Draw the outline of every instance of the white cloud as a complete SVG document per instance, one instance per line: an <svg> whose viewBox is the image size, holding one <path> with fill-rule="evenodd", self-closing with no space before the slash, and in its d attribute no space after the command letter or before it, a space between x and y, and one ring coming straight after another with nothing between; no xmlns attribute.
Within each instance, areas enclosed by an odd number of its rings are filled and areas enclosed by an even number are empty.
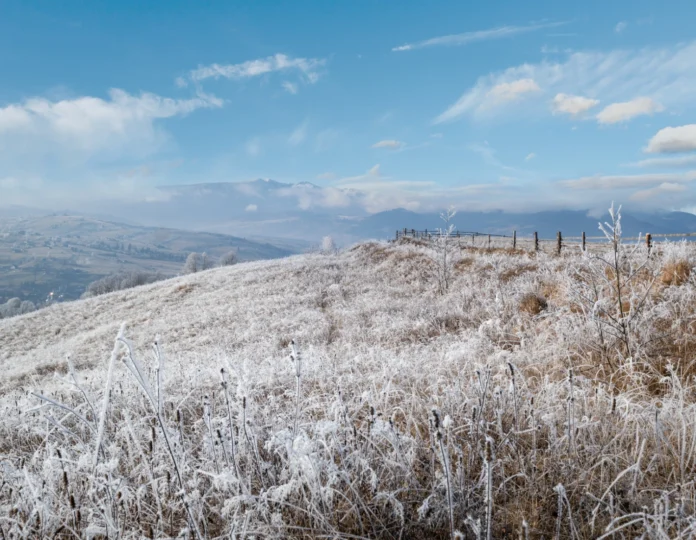
<svg viewBox="0 0 696 540"><path fill-rule="evenodd" d="M36 97L0 108L0 137L6 148L20 149L30 153L79 153L83 155L92 155L99 152L105 152L114 155L120 150L128 149L142 153L154 149L165 136L163 131L157 128L156 120L186 115L198 109L220 107L224 103L216 97L202 94L195 98L180 100L162 97L151 93L143 93L138 96L113 88L109 93L109 99L88 96L57 101Z"/></svg>
<svg viewBox="0 0 696 540"><path fill-rule="evenodd" d="M630 199L634 201L652 201L657 198L663 197L665 195L673 195L685 192L688 188L682 184L665 182L653 188L638 191L631 195Z"/></svg>
<svg viewBox="0 0 696 540"><path fill-rule="evenodd" d="M628 23L624 21L619 21L621 22L617 23L614 29L616 33L621 33L628 27Z"/></svg>
<svg viewBox="0 0 696 540"><path fill-rule="evenodd" d="M607 124L612 124L620 122L624 122L641 115L648 115L665 110L663 106L652 99L647 97L640 97L629 101L620 103L614 103L604 108L597 116L598 123Z"/></svg>
<svg viewBox="0 0 696 540"><path fill-rule="evenodd" d="M258 156L261 152L261 142L259 137L254 137L248 141L245 145L245 150L248 155L252 157Z"/></svg>
<svg viewBox="0 0 696 540"><path fill-rule="evenodd" d="M530 161L536 157L536 154L534 153L530 153L525 157L525 161Z"/></svg>
<svg viewBox="0 0 696 540"><path fill-rule="evenodd" d="M380 176L380 165L378 164L375 165L369 169L367 174L370 176Z"/></svg>
<svg viewBox="0 0 696 540"><path fill-rule="evenodd" d="M228 64L224 65L214 64L203 66L191 71L189 75L192 81L199 82L211 78L217 79L221 77L229 79L242 79L256 77L275 72L281 72L296 71L305 77L306 81L313 84L319 79L319 71L325 64L325 60L318 58L294 58L281 53L266 58L253 60L237 64Z"/></svg>
<svg viewBox="0 0 696 540"><path fill-rule="evenodd" d="M639 161L629 165L644 168L659 167L676 168L696 166L696 155L688 155L686 156L677 156L661 158L653 158Z"/></svg>
<svg viewBox="0 0 696 540"><path fill-rule="evenodd" d="M627 101L637 95L647 96L666 107L679 106L691 103L696 89L696 41L663 48L647 48L635 50L616 50L608 52L577 52L570 55L563 61L551 61L547 59L535 64L524 64L483 76L454 103L435 119L435 123L451 121L466 115L478 118L489 117L497 113L506 113L508 117L523 116L537 117L545 113L548 96L561 93L573 96L585 96L611 103ZM513 83L521 79L531 79L543 90L529 95L525 107L511 107L504 101L491 100L490 92L501 85Z"/></svg>
<svg viewBox="0 0 696 540"><path fill-rule="evenodd" d="M664 173L633 175L600 175L568 180L564 180L558 183L567 188L575 190L601 190L624 189L644 187L661 185L665 183L674 184L682 184L696 181L696 171L691 171L684 173Z"/></svg>
<svg viewBox="0 0 696 540"><path fill-rule="evenodd" d="M327 172L319 174L316 177L317 180L333 180L336 178L336 174L332 172Z"/></svg>
<svg viewBox="0 0 696 540"><path fill-rule="evenodd" d="M307 137L308 127L308 121L305 121L296 128L291 134L288 139L288 143L293 146L297 146L301 144L305 141Z"/></svg>
<svg viewBox="0 0 696 540"><path fill-rule="evenodd" d="M405 146L405 143L397 140L382 140L372 145L373 149L385 148L394 150L399 149Z"/></svg>
<svg viewBox="0 0 696 540"><path fill-rule="evenodd" d="M258 206L255 204L250 204L246 206L245 211L248 212L255 212L258 210Z"/></svg>
<svg viewBox="0 0 696 540"><path fill-rule="evenodd" d="M650 153L659 153L682 152L696 150L696 124L691 124L675 127L667 127L660 130L649 142L646 151Z"/></svg>
<svg viewBox="0 0 696 540"><path fill-rule="evenodd" d="M435 46L441 46L464 45L475 42L505 38L542 29L561 26L566 23L560 22L551 22L547 23L533 24L525 26L506 26L483 30L443 36L437 37L392 48L392 51L406 51Z"/></svg>
<svg viewBox="0 0 696 540"><path fill-rule="evenodd" d="M581 96L570 95L562 93L558 93L554 98L552 106L553 113L564 113L576 116L583 113L599 104L599 100L589 98Z"/></svg>
<svg viewBox="0 0 696 540"><path fill-rule="evenodd" d="M298 84L287 81L282 82L282 87L289 93L293 95L297 94L298 92Z"/></svg>
<svg viewBox="0 0 696 540"><path fill-rule="evenodd" d="M533 79L528 78L524 79L520 79L512 82L507 82L501 83L495 86L488 92L488 96L497 102L504 101L511 101L517 99L524 94L532 92L537 92L541 90L537 83Z"/></svg>

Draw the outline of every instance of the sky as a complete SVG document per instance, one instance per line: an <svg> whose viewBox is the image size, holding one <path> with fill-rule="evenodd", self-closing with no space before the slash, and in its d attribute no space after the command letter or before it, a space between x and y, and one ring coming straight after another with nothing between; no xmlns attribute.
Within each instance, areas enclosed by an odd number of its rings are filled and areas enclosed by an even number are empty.
<svg viewBox="0 0 696 540"><path fill-rule="evenodd" d="M370 193L368 212L400 207L423 212L451 204L463 210L605 209L611 199L637 209L696 210L696 2L630 0L574 3L543 1L518 2L310 1L207 2L155 1L0 1L0 204L58 207L87 205L94 200L158 198L160 185L247 181L264 177L287 183L311 182L325 189L352 189Z"/></svg>

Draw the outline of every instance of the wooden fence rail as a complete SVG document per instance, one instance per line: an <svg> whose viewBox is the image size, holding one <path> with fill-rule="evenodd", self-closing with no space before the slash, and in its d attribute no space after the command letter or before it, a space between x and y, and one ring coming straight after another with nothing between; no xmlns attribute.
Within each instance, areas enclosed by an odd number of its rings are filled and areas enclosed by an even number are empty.
<svg viewBox="0 0 696 540"><path fill-rule="evenodd" d="M608 243L606 236L589 236L583 231L581 236L563 236L559 230L555 239L541 239L536 231L530 237L526 238L518 235L516 230L511 235L475 232L471 231L454 231L449 235L441 229L423 230L408 229L404 228L396 231L396 241L401 238L430 239L446 236L453 238L470 238L473 246L477 238L487 238L488 247L492 247L491 240L496 239L496 244L500 244L499 239L509 239L509 246L516 250L520 242L531 241L534 251L541 251L541 245L553 242L556 254L560 255L563 249L572 245L579 245L582 251L586 251L588 244L596 245ZM652 248L654 239L659 238L683 238L696 237L696 231L687 233L664 233L653 234L649 233L636 237L622 237L622 241L644 241L649 253Z"/></svg>

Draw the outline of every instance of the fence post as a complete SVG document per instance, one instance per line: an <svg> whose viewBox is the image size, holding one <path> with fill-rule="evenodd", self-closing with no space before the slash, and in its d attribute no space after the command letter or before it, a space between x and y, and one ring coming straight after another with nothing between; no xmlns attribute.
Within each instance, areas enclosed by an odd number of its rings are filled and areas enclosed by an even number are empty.
<svg viewBox="0 0 696 540"><path fill-rule="evenodd" d="M647 248L648 256L650 256L652 245L652 237L650 233L647 233L646 236L646 244Z"/></svg>
<svg viewBox="0 0 696 540"><path fill-rule="evenodd" d="M492 235L488 234L488 249L492 248L491 247L491 236Z"/></svg>
<svg viewBox="0 0 696 540"><path fill-rule="evenodd" d="M534 237L534 251L537 252L539 251L539 244L538 233L535 231L533 235Z"/></svg>
<svg viewBox="0 0 696 540"><path fill-rule="evenodd" d="M561 255L562 245L562 235L561 231L558 231L557 234L557 255Z"/></svg>
<svg viewBox="0 0 696 540"><path fill-rule="evenodd" d="M583 230L582 235L582 252L585 252L586 250L586 234Z"/></svg>
<svg viewBox="0 0 696 540"><path fill-rule="evenodd" d="M513 250L516 249L517 238L516 237L516 231L517 230L513 231L513 236L512 234L513 242Z"/></svg>

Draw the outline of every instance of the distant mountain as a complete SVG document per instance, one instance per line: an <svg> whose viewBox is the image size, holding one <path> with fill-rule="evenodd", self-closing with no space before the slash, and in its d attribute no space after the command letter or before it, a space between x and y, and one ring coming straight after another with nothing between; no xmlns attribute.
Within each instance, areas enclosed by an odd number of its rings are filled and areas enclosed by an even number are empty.
<svg viewBox="0 0 696 540"><path fill-rule="evenodd" d="M41 304L51 292L64 299L77 299L89 283L108 274L134 271L175 275L181 271L185 260L190 252L205 252L215 259L230 251L235 251L240 261L280 258L307 250L302 242L285 242L281 240L253 241L228 235L163 228L134 226L82 216L60 214L36 218L0 220L0 304L15 296Z"/></svg>
<svg viewBox="0 0 696 540"><path fill-rule="evenodd" d="M140 225L212 232L247 238L274 238L277 246L298 241L316 245L325 235L330 235L341 245L371 238L380 239L393 238L397 229L433 230L444 226L437 212L419 213L399 208L371 214L365 210L369 199L366 193L351 189L318 186L310 182L284 183L269 179L258 179L253 181L237 183L232 182L161 186L157 195L142 202L93 204L89 211L92 217L114 216L108 220ZM584 231L591 236L598 236L598 218L589 216L587 211L558 210L532 213L510 213L501 211L479 212L459 211L453 221L459 231L508 234L514 230L522 236L538 232L542 238L554 237L559 229L565 236L575 236ZM696 215L684 212L645 213L626 210L623 214L623 228L626 235L634 236L640 233L671 233L696 232ZM22 211L13 208L13 216Z"/></svg>
<svg viewBox="0 0 696 540"><path fill-rule="evenodd" d="M320 187L308 182L289 184L267 179L259 179L251 182L237 183L208 183L166 186L159 188L161 195L154 200L132 203L109 204L108 211L128 221L135 221L143 225L211 231L245 237L254 236L264 236L301 239L317 242L324 236L332 234L339 240L348 233L344 222L367 216L360 203L362 194L353 190Z"/></svg>

